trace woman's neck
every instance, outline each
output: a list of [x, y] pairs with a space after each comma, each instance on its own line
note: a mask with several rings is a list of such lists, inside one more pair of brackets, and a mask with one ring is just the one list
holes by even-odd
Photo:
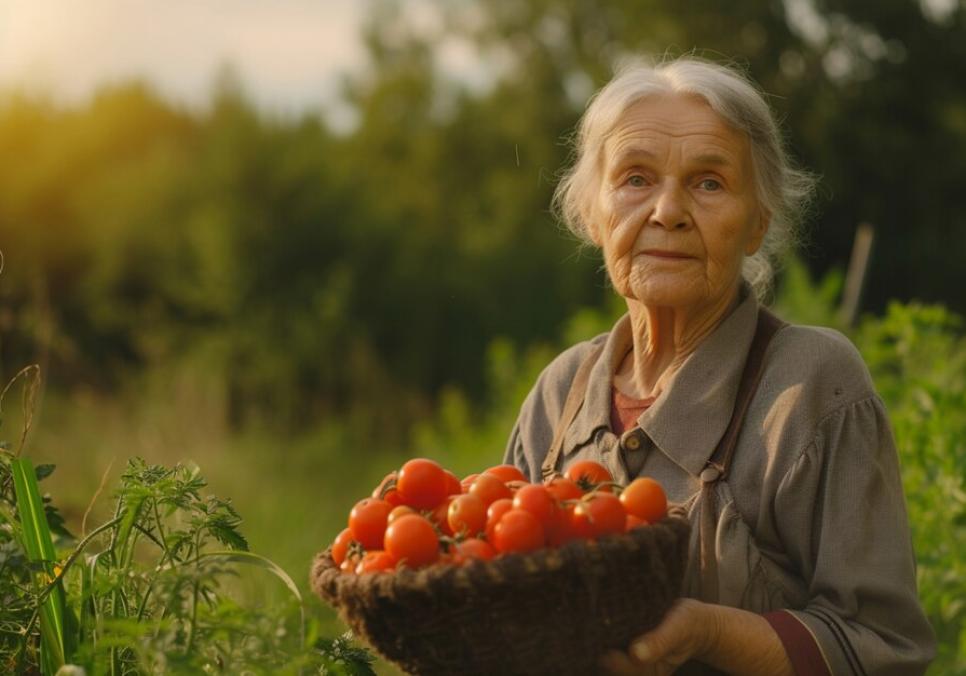
[[739, 294], [736, 287], [732, 292], [706, 305], [692, 308], [650, 307], [633, 300], [628, 300], [633, 346], [620, 364], [614, 376], [614, 384], [622, 394], [639, 399], [659, 395], [668, 381], [703, 340], [707, 338], [738, 302]]

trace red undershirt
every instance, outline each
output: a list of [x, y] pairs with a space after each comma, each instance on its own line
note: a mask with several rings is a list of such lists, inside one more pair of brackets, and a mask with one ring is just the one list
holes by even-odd
[[618, 435], [623, 434], [626, 430], [635, 427], [638, 419], [643, 412], [652, 405], [656, 398], [655, 396], [647, 397], [643, 399], [636, 399], [623, 394], [615, 386], [612, 391], [611, 424], [612, 430]]

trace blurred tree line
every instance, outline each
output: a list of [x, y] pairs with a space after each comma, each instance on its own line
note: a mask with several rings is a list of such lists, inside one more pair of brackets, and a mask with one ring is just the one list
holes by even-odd
[[[208, 381], [234, 425], [258, 418], [300, 428], [327, 416], [397, 430], [429, 414], [447, 384], [481, 397], [487, 376], [483, 356], [496, 335], [518, 347], [556, 340], [579, 307], [606, 307], [609, 295], [598, 260], [561, 232], [548, 208], [556, 177], [570, 154], [565, 142], [590, 94], [608, 79], [614, 61], [631, 53], [678, 54], [699, 46], [698, 55], [736, 61], [771, 94], [799, 162], [822, 176], [822, 190], [804, 252], [815, 273], [845, 265], [856, 225], [865, 219], [877, 226], [878, 240], [863, 307], [878, 312], [890, 298], [936, 300], [965, 311], [966, 216], [966, 4], [900, 0], [862, 3], [828, 0], [598, 2], [589, 0], [434, 0], [438, 23], [413, 22], [401, 2], [375, 2], [364, 35], [370, 62], [345, 80], [345, 98], [357, 124], [338, 134], [317, 114], [281, 119], [258, 111], [230, 75], [219, 79], [206, 112], [182, 110], [139, 82], [104, 88], [85, 106], [66, 108], [39, 97], [8, 91], [0, 100], [0, 246], [7, 260], [0, 282], [0, 371], [9, 377], [22, 364], [41, 359], [55, 385], [115, 391], [146, 370], [184, 370]], [[467, 86], [442, 66], [437, 47], [442, 43], [470, 45], [487, 64], [492, 82], [486, 87]]]

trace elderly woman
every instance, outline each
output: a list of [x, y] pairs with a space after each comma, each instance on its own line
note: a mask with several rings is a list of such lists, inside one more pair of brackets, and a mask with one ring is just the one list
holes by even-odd
[[607, 668], [621, 674], [689, 673], [786, 674], [914, 674], [923, 672], [934, 652], [934, 637], [917, 599], [914, 562], [896, 452], [887, 416], [860, 355], [845, 337], [830, 329], [783, 324], [759, 303], [771, 280], [770, 259], [790, 240], [796, 218], [812, 187], [807, 175], [790, 167], [775, 120], [760, 93], [739, 72], [687, 57], [655, 67], [638, 65], [625, 69], [595, 96], [580, 124], [575, 163], [558, 188], [556, 201], [571, 230], [600, 249], [613, 287], [626, 301], [628, 311], [610, 332], [567, 349], [548, 366], [525, 401], [505, 456], [536, 481], [582, 458], [600, 461], [623, 483], [643, 474], [661, 481], [670, 499], [687, 507], [692, 524], [691, 555], [682, 598], [659, 626], [620, 652], [604, 656]]

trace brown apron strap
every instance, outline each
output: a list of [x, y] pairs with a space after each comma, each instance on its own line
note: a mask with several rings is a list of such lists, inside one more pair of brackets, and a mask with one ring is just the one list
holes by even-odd
[[708, 602], [716, 602], [718, 598], [717, 560], [715, 555], [716, 513], [713, 489], [715, 484], [726, 476], [736, 449], [738, 439], [745, 416], [759, 384], [763, 369], [765, 352], [775, 333], [787, 324], [764, 308], [760, 306], [756, 330], [739, 384], [732, 417], [719, 443], [700, 476], [702, 482], [699, 519], [701, 598]]
[[595, 346], [580, 365], [571, 384], [561, 417], [556, 427], [553, 440], [542, 465], [542, 477], [545, 481], [556, 472], [556, 465], [562, 449], [566, 432], [576, 417], [583, 403], [591, 371], [604, 349], [605, 342], [602, 342]]

